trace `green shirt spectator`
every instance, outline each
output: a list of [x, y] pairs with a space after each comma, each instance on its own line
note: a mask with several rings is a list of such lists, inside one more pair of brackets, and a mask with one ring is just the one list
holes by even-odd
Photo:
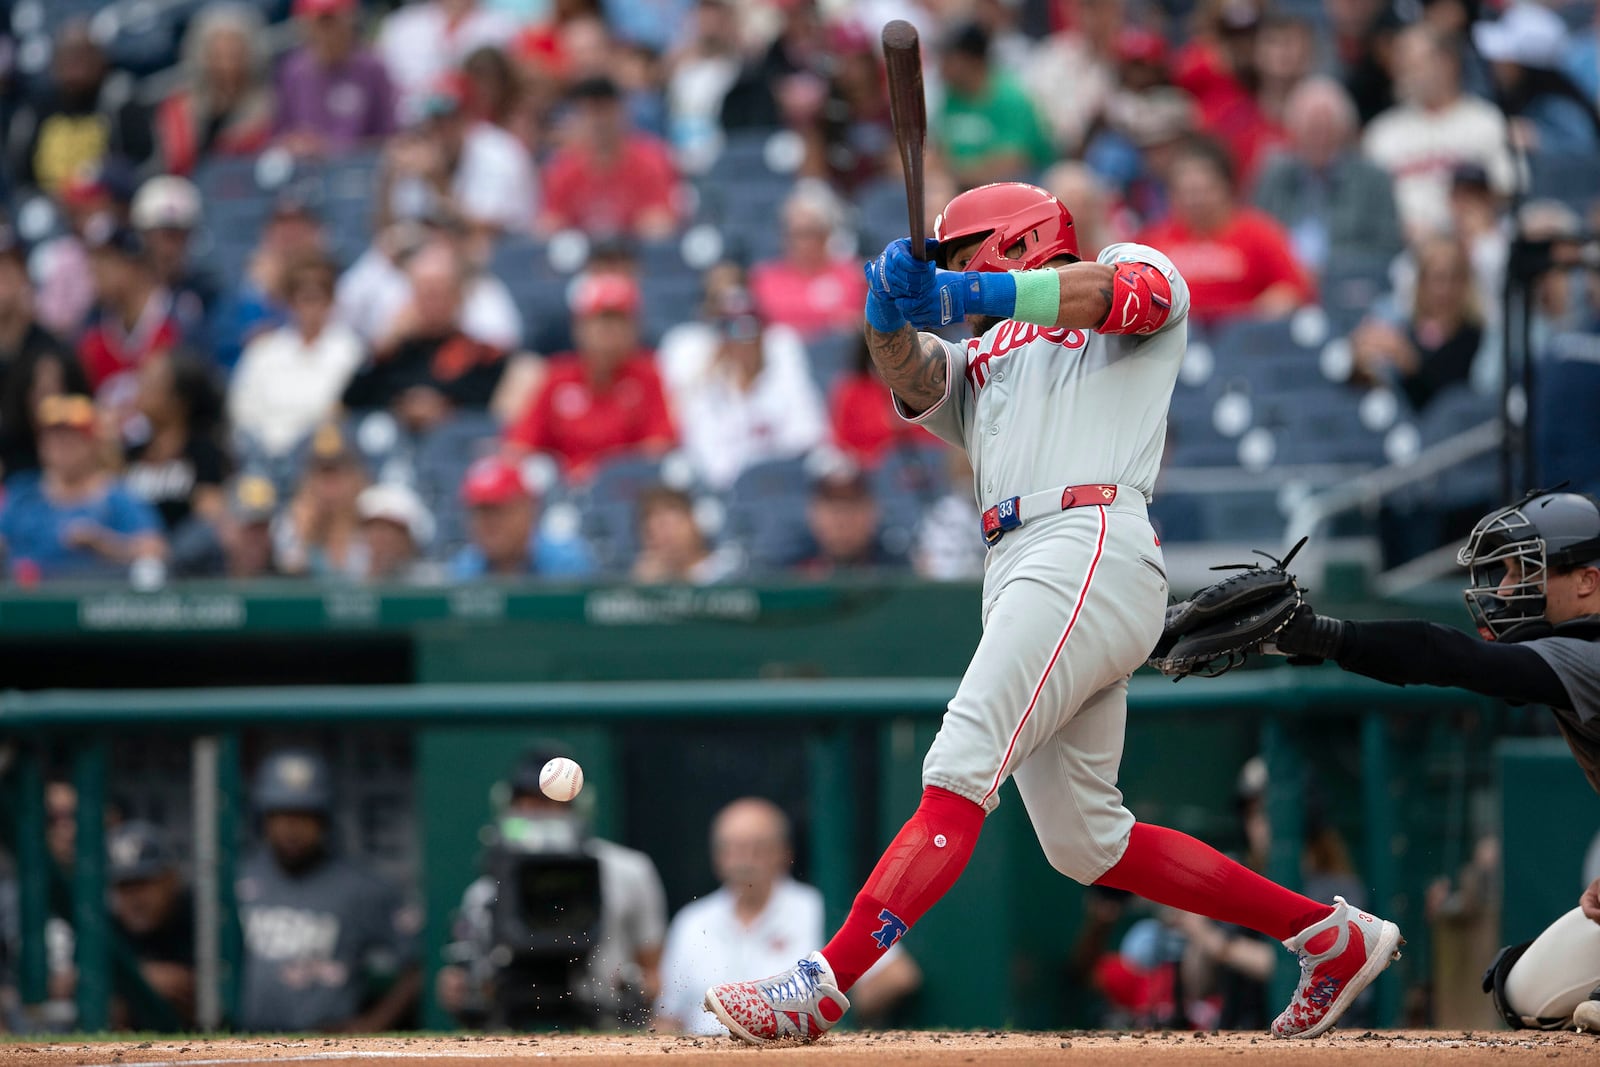
[[958, 28], [942, 47], [941, 68], [947, 92], [937, 119], [937, 132], [953, 174], [963, 188], [999, 180], [1022, 178], [1051, 162], [1053, 155], [1050, 142], [1037, 113], [1021, 85], [1008, 75], [991, 68], [988, 32], [974, 24]]

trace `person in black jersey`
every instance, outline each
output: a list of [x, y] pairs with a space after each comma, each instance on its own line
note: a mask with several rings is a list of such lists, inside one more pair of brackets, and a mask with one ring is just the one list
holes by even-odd
[[[1482, 640], [1444, 625], [1415, 620], [1349, 622], [1315, 614], [1308, 604], [1299, 610], [1276, 641], [1277, 650], [1301, 664], [1333, 660], [1343, 669], [1393, 684], [1454, 686], [1513, 703], [1546, 705], [1591, 785], [1600, 793], [1600, 505], [1591, 496], [1539, 490], [1478, 520], [1458, 558], [1472, 578], [1464, 597]], [[1577, 905], [1532, 942], [1503, 949], [1485, 976], [1485, 990], [1512, 1027], [1600, 1030], [1600, 881], [1587, 886]]]

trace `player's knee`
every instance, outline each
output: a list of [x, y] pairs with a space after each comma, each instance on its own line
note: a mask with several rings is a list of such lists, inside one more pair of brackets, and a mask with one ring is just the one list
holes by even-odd
[[1104, 872], [1107, 865], [1093, 854], [1093, 850], [1085, 847], [1072, 847], [1059, 844], [1049, 844], [1044, 847], [1047, 860], [1057, 872], [1085, 886], [1092, 885]]

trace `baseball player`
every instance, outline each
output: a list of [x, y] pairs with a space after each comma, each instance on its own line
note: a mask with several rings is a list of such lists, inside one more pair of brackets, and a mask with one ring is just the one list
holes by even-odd
[[[1483, 640], [1446, 626], [1415, 620], [1352, 622], [1317, 615], [1309, 606], [1300, 607], [1275, 642], [1278, 651], [1315, 662], [1331, 658], [1344, 669], [1397, 685], [1418, 684], [1458, 687], [1515, 703], [1548, 705], [1588, 781], [1600, 792], [1600, 507], [1593, 498], [1571, 493], [1536, 491], [1513, 504], [1490, 512], [1477, 523], [1458, 557], [1472, 578], [1464, 599]], [[1600, 882], [1599, 878], [1584, 890], [1578, 904], [1532, 942], [1503, 949], [1485, 977], [1485, 988], [1512, 1027], [1600, 1029]]]
[[[1168, 591], [1162, 553], [1146, 512], [1161, 455], [1167, 410], [1186, 341], [1188, 286], [1165, 255], [1149, 247], [1115, 243], [1090, 262], [1079, 261], [1072, 217], [1058, 200], [1030, 184], [998, 183], [962, 193], [937, 218], [930, 262], [918, 261], [902, 238], [867, 267], [866, 341], [900, 416], [967, 450], [988, 551], [982, 600], [983, 636], [924, 763], [921, 806], [886, 850], [832, 941], [784, 974], [710, 988], [704, 1004], [734, 1035], [753, 1043], [819, 1037], [847, 1010], [846, 991], [958, 880], [1005, 779], [1013, 777], [1042, 846], [1054, 868], [1081, 883], [1111, 887], [1269, 935], [1300, 955], [1301, 978], [1293, 1000], [1272, 1026], [1280, 1037], [1312, 1037], [1326, 1030], [1396, 954], [1401, 938], [1396, 926], [1337, 901], [1321, 904], [1274, 884], [1188, 835], [1134, 820], [1116, 785], [1125, 727], [1127, 681], [1161, 636]], [[958, 345], [912, 327], [942, 327], [966, 316], [975, 337]]]

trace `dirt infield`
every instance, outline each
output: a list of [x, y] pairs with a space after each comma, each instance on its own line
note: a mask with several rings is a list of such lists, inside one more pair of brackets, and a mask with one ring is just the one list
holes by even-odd
[[959, 1033], [897, 1032], [840, 1034], [813, 1046], [752, 1049], [725, 1039], [654, 1036], [496, 1036], [274, 1039], [195, 1039], [183, 1042], [28, 1044], [0, 1045], [0, 1064], [18, 1067], [124, 1067], [135, 1064], [170, 1067], [248, 1064], [417, 1062], [431, 1067], [483, 1067], [482, 1061], [583, 1061], [596, 1067], [660, 1058], [678, 1067], [760, 1062], [761, 1067], [852, 1067], [883, 1064], [990, 1065], [1121, 1063], [1127, 1066], [1237, 1064], [1241, 1059], [1303, 1067], [1377, 1067], [1390, 1063], [1426, 1067], [1482, 1062], [1600, 1062], [1600, 1037], [1586, 1034], [1394, 1032], [1335, 1033], [1311, 1042], [1286, 1042], [1251, 1033]]

